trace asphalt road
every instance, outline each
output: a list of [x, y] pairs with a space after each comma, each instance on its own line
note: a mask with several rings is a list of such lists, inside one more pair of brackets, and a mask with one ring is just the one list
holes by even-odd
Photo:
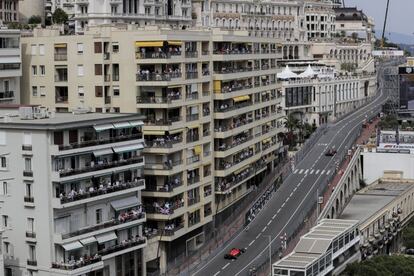
[[[292, 174], [287, 178], [262, 211], [257, 215], [248, 228], [242, 231], [224, 248], [202, 265], [191, 275], [204, 276], [210, 275], [217, 276], [249, 275], [249, 269], [254, 265], [258, 266], [269, 258], [269, 234], [271, 237], [271, 248], [280, 248], [280, 236], [287, 232], [287, 236], [295, 231], [304, 220], [308, 212], [317, 201], [317, 191], [322, 191], [327, 184], [327, 179], [335, 173], [335, 164], [340, 158], [351, 146], [355, 137], [367, 115], [377, 114], [381, 105], [385, 102], [386, 97], [380, 89], [375, 99], [369, 104], [330, 126], [304, 158], [295, 167]], [[224, 260], [224, 254], [234, 248], [246, 248], [246, 253], [242, 254], [237, 260]], [[325, 151], [334, 146], [338, 153], [333, 157], [325, 157]]]

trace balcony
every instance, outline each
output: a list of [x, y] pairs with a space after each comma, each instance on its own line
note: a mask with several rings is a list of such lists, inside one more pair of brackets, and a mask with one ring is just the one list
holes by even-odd
[[236, 48], [233, 49], [228, 49], [214, 50], [213, 53], [217, 55], [236, 55], [249, 54], [253, 54], [252, 50], [244, 48], [240, 49]]
[[80, 148], [89, 147], [100, 145], [109, 144], [118, 142], [129, 141], [138, 139], [142, 139], [142, 133], [137, 133], [139, 134], [118, 136], [105, 139], [97, 139], [86, 141], [74, 143], [72, 143], [68, 145], [59, 145], [59, 151], [62, 151], [76, 149]]
[[33, 171], [23, 171], [23, 176], [26, 177], [33, 177]]
[[186, 72], [186, 79], [197, 79], [198, 77], [198, 72]]
[[27, 263], [27, 265], [30, 266], [37, 266], [37, 261], [35, 260], [29, 260], [28, 258]]
[[118, 219], [113, 219], [109, 221], [105, 222], [101, 224], [85, 227], [70, 233], [62, 234], [62, 239], [66, 239], [96, 231], [115, 226], [123, 224], [129, 222], [140, 220], [145, 218], [145, 213], [138, 213], [134, 214], [128, 214], [127, 217], [122, 219], [122, 221]]
[[171, 236], [175, 235], [176, 232], [181, 229], [184, 228], [184, 224], [182, 223], [177, 226], [172, 227], [168, 228], [162, 230], [163, 233], [162, 234], [166, 236]]
[[186, 51], [185, 53], [185, 57], [188, 58], [196, 58], [198, 57], [198, 53], [197, 51], [193, 51], [189, 52]]
[[177, 100], [181, 99], [181, 96], [177, 97], [145, 97], [137, 96], [136, 98], [137, 104], [168, 104], [175, 100]]
[[184, 207], [184, 203], [183, 199], [181, 202], [180, 200], [176, 202], [178, 203], [172, 203], [168, 208], [166, 207], [160, 207], [160, 204], [157, 203], [153, 205], [149, 205], [145, 207], [146, 213], [149, 214], [153, 214], [170, 215], [174, 214], [174, 211], [180, 208]]
[[1, 91], [0, 94], [0, 101], [2, 101], [13, 100], [14, 98], [14, 91]]
[[244, 108], [250, 106], [254, 105], [253, 104], [252, 102], [245, 102], [243, 103], [242, 103], [231, 106], [226, 105], [226, 106], [219, 107], [215, 109], [215, 112], [223, 113], [232, 111]]
[[182, 165], [183, 161], [181, 160], [177, 160], [175, 161], [167, 162], [167, 161], [162, 164], [161, 164], [158, 162], [153, 162], [149, 161], [145, 162], [145, 169], [165, 170], [173, 170], [175, 166], [176, 167]]
[[24, 202], [29, 203], [34, 203], [34, 197], [29, 196], [25, 196], [24, 198]]
[[197, 176], [187, 179], [187, 183], [188, 185], [192, 185], [199, 182], [200, 181], [200, 177], [198, 174]]
[[199, 120], [199, 114], [190, 114], [192, 115], [187, 115], [186, 117], [186, 121], [189, 122], [197, 120]]
[[224, 143], [218, 147], [218, 151], [226, 151], [243, 144], [247, 142], [252, 140], [253, 138], [253, 136], [251, 134], [250, 136], [238, 138], [238, 139], [233, 141], [230, 145], [228, 145], [225, 143]]
[[188, 199], [187, 204], [189, 206], [191, 206], [200, 202], [200, 198], [198, 195], [197, 197], [191, 198]]
[[186, 142], [188, 143], [192, 143], [194, 142], [199, 141], [199, 137], [198, 133], [194, 134], [188, 133], [186, 136]]
[[172, 57], [176, 57], [181, 56], [181, 51], [172, 51], [168, 53], [160, 52], [149, 52], [141, 53], [143, 52], [137, 53], [136, 54], [136, 58], [139, 59], [169, 59]]
[[182, 181], [177, 179], [176, 181], [171, 181], [164, 184], [166, 185], [159, 187], [161, 186], [152, 185], [154, 186], [146, 186], [146, 187], [145, 191], [152, 192], [162, 192], [169, 193], [174, 191], [174, 189], [175, 189], [182, 186], [183, 185]]
[[143, 163], [144, 159], [141, 157], [134, 157], [126, 160], [114, 161], [101, 164], [96, 164], [92, 165], [82, 168], [69, 169], [61, 170], [59, 171], [59, 175], [60, 177], [64, 177], [81, 174], [84, 173], [97, 171], [112, 168], [134, 164]]
[[68, 80], [68, 75], [66, 74], [57, 74], [56, 76], [55, 74], [54, 80], [55, 78], [55, 82], [67, 82]]
[[91, 265], [99, 262], [102, 260], [101, 256], [96, 256], [94, 257], [88, 257], [81, 261], [80, 260], [69, 263], [52, 263], [52, 268], [54, 269], [65, 270], [69, 271], [74, 270]]
[[173, 148], [174, 145], [177, 144], [181, 143], [183, 141], [181, 137], [180, 138], [168, 140], [168, 141], [164, 139], [159, 139], [152, 141], [146, 141], [145, 144], [146, 148]]
[[32, 145], [22, 145], [22, 150], [25, 151], [32, 151]]
[[132, 182], [115, 183], [108, 186], [96, 189], [91, 187], [92, 188], [90, 191], [82, 192], [77, 192], [74, 194], [70, 194], [67, 196], [60, 196], [60, 204], [65, 204], [79, 201], [104, 195], [111, 194], [117, 192], [126, 190], [145, 186], [145, 179], [137, 179], [136, 181]]
[[143, 73], [137, 73], [136, 77], [136, 81], [170, 81], [174, 79], [178, 79], [182, 77], [182, 76], [181, 72], [173, 72], [171, 73], [147, 73], [149, 74]]
[[180, 116], [176, 116], [174, 117], [170, 117], [166, 119], [162, 118], [156, 119], [155, 118], [151, 118], [144, 120], [144, 123], [147, 125], [166, 126], [172, 125], [172, 123], [173, 123], [182, 121]]
[[187, 163], [186, 161], [187, 165], [189, 165], [200, 161], [200, 156], [198, 155], [197, 155], [187, 158]]

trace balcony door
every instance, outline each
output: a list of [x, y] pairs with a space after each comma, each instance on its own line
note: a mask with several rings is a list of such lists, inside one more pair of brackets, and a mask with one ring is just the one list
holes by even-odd
[[72, 130], [70, 130], [69, 133], [69, 142], [70, 144], [77, 143], [78, 141], [78, 130], [76, 129]]

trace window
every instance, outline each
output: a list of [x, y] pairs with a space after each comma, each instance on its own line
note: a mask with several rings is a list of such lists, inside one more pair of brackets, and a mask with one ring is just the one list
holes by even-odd
[[116, 96], [120, 96], [120, 91], [119, 86], [114, 86], [113, 89], [113, 95]]
[[42, 97], [46, 96], [45, 86], [40, 86], [40, 96]]
[[34, 65], [32, 67], [32, 75], [35, 76], [37, 75], [37, 67], [38, 66]]
[[23, 145], [32, 145], [32, 134], [27, 132], [24, 132], [23, 135]]
[[32, 198], [31, 197], [33, 196], [32, 187], [32, 183], [26, 183], [26, 197]]
[[6, 133], [5, 131], [1, 131], [0, 129], [0, 145], [6, 145]]
[[94, 53], [97, 54], [102, 53], [102, 43], [100, 42], [94, 42]]
[[37, 86], [32, 86], [32, 96], [38, 96], [38, 91]]
[[2, 186], [0, 190], [0, 195], [7, 195], [8, 193], [8, 183], [4, 181], [3, 180]]
[[25, 158], [25, 171], [29, 172], [32, 171], [31, 160], [31, 158]]
[[5, 242], [3, 243], [4, 251], [6, 254], [10, 254], [11, 252], [10, 248], [10, 244], [9, 242]]
[[78, 86], [78, 97], [83, 98], [84, 96], [84, 87], [82, 86]]
[[46, 75], [45, 74], [45, 65], [40, 65], [39, 67], [41, 77], [42, 76]]
[[83, 43], [78, 43], [77, 46], [77, 53], [79, 54], [83, 54], [84, 48], [84, 47]]
[[120, 113], [120, 108], [118, 107], [114, 107], [113, 110], [114, 113]]
[[44, 56], [45, 54], [45, 48], [44, 44], [39, 44], [39, 55]]
[[37, 54], [37, 45], [33, 44], [31, 46], [31, 55], [33, 55], [33, 56]]
[[118, 53], [119, 51], [119, 44], [117, 43], [113, 43], [112, 48], [112, 52], [114, 53]]
[[97, 209], [96, 212], [96, 224], [100, 224], [102, 221], [102, 209]]
[[1, 156], [3, 157], [0, 157], [0, 162], [1, 168], [7, 168], [7, 158], [5, 156]]
[[8, 227], [9, 221], [9, 219], [7, 215], [3, 215], [2, 218], [3, 216], [3, 227], [6, 227], [4, 228]]
[[32, 244], [30, 244], [29, 247], [29, 260], [34, 261], [36, 261], [36, 246]]
[[102, 65], [100, 64], [95, 64], [95, 75], [98, 76], [102, 75]]
[[31, 233], [32, 233], [36, 232], [34, 230], [34, 218], [27, 218], [27, 228], [28, 226], [27, 231]]
[[84, 76], [84, 66], [82, 65], [78, 65], [77, 69], [78, 67], [78, 76]]
[[95, 96], [98, 97], [102, 97], [103, 93], [103, 89], [102, 86], [95, 86]]

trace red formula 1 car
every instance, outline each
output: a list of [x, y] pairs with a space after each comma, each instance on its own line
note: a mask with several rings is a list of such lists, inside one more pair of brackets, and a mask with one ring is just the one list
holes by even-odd
[[245, 252], [245, 249], [233, 248], [232, 248], [228, 254], [225, 254], [224, 258], [227, 259], [237, 259], [241, 254]]

